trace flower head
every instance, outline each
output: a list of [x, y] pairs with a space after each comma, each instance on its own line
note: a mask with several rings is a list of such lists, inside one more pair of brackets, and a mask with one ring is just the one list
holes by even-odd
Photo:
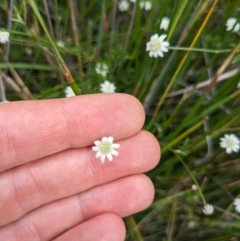
[[101, 92], [104, 93], [114, 93], [116, 88], [116, 86], [112, 83], [107, 80], [105, 80], [104, 83], [103, 83], [99, 86], [101, 86]]
[[235, 18], [229, 18], [226, 23], [227, 29], [225, 30], [229, 31], [236, 32], [240, 31], [240, 23], [237, 23], [237, 19]]
[[92, 150], [97, 152], [95, 156], [96, 158], [100, 158], [102, 164], [104, 163], [106, 158], [110, 161], [113, 161], [113, 155], [116, 156], [118, 155], [118, 152], [114, 149], [120, 147], [120, 144], [114, 143], [113, 142], [114, 138], [112, 137], [103, 137], [100, 142], [99, 140], [95, 141], [94, 142], [95, 146], [92, 147]]
[[198, 189], [196, 185], [194, 184], [192, 184], [192, 187], [191, 187], [193, 191], [196, 191]]
[[166, 31], [167, 30], [169, 26], [170, 20], [168, 17], [163, 17], [160, 24], [160, 29], [164, 29]]
[[97, 63], [95, 69], [96, 73], [102, 75], [103, 77], [107, 77], [106, 76], [109, 71], [109, 68], [107, 64], [103, 63]]
[[75, 96], [75, 95], [71, 87], [69, 86], [67, 86], [64, 91], [65, 91], [65, 97], [70, 97]]
[[227, 153], [230, 154], [233, 152], [238, 152], [240, 149], [240, 141], [238, 137], [234, 134], [225, 134], [224, 137], [220, 138], [220, 146], [221, 148], [225, 148]]
[[56, 45], [60, 47], [64, 47], [65, 46], [63, 41], [59, 40], [57, 40], [56, 43]]
[[0, 43], [3, 43], [4, 44], [8, 42], [9, 40], [9, 36], [10, 36], [9, 32], [4, 31], [0, 31]]
[[213, 206], [209, 204], [206, 204], [202, 210], [205, 215], [209, 215], [213, 214], [214, 210]]
[[149, 1], [142, 0], [140, 3], [140, 7], [141, 9], [145, 8], [146, 11], [150, 10], [152, 7], [152, 3], [153, 2]]
[[146, 51], [149, 51], [149, 56], [157, 58], [158, 56], [163, 57], [163, 52], [168, 52], [168, 48], [167, 47], [169, 46], [169, 42], [167, 41], [163, 41], [166, 37], [168, 35], [164, 35], [158, 36], [158, 34], [153, 34], [155, 35], [151, 36], [150, 40], [146, 45]]
[[118, 6], [119, 10], [123, 12], [128, 10], [129, 8], [129, 2], [126, 0], [120, 0], [122, 1], [118, 2]]
[[234, 202], [233, 203], [235, 207], [236, 211], [240, 213], [240, 198], [235, 198]]

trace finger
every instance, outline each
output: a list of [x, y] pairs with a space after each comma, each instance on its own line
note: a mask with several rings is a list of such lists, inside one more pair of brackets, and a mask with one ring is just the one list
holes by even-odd
[[119, 150], [119, 156], [115, 157], [112, 163], [108, 162], [102, 165], [90, 148], [72, 149], [45, 158], [41, 160], [24, 165], [17, 168], [8, 170], [0, 175], [0, 188], [1, 192], [0, 203], [0, 226], [8, 223], [17, 219], [33, 209], [38, 207], [46, 203], [81, 192], [93, 187], [128, 175], [145, 172], [153, 168], [158, 163], [160, 156], [159, 144], [153, 135], [145, 131], [142, 131], [137, 134], [127, 139], [120, 141], [121, 146]]
[[139, 101], [135, 98], [129, 95], [123, 94], [96, 94], [94, 95], [86, 95], [78, 97], [53, 100], [15, 102], [0, 106], [0, 128], [1, 132], [0, 139], [0, 172], [12, 167], [58, 152], [70, 148], [84, 147], [92, 144], [93, 141], [103, 136], [110, 135], [116, 139], [120, 139], [128, 137], [138, 132], [142, 127], [144, 120], [144, 111]]
[[126, 234], [125, 227], [123, 221], [120, 217], [115, 214], [111, 214], [109, 213], [107, 214], [102, 214], [89, 220], [84, 223], [77, 226], [69, 230], [54, 240], [55, 241], [65, 241], [69, 240], [74, 241], [90, 241], [94, 240], [103, 241], [124, 241], [125, 237], [125, 232]]
[[124, 217], [140, 211], [148, 207], [152, 202], [154, 195], [154, 188], [152, 183], [149, 178], [142, 174], [138, 174], [113, 181], [91, 189], [79, 194], [47, 204], [39, 208], [34, 210], [20, 219], [4, 227], [0, 228], [0, 237], [4, 240], [13, 241], [22, 240], [26, 241], [45, 240], [51, 240], [64, 232], [94, 217], [103, 213], [115, 213], [120, 216]]

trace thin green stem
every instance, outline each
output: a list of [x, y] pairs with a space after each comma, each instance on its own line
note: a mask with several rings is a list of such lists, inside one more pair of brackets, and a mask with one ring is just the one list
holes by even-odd
[[[64, 61], [59, 52], [56, 45], [55, 44], [50, 35], [47, 28], [34, 0], [29, 0], [29, 4], [30, 4], [38, 20], [41, 25], [48, 40], [53, 50], [56, 57], [56, 59], [58, 63], [65, 78], [68, 83], [69, 84], [75, 81], [72, 75]], [[81, 93], [80, 89], [77, 90], [76, 85], [76, 83], [70, 85], [71, 87], [74, 86], [73, 90], [76, 95], [80, 95]]]
[[200, 187], [196, 179], [191, 171], [187, 165], [180, 156], [180, 155], [177, 154], [174, 150], [170, 149], [174, 154], [179, 161], [180, 159], [180, 161], [183, 165], [193, 180], [201, 197], [204, 204], [205, 206], [207, 203], [204, 197]]
[[[167, 95], [175, 81], [178, 75], [182, 69], [190, 53], [190, 51], [188, 51], [184, 56], [178, 67], [168, 85], [162, 96], [159, 101], [153, 115], [152, 119], [155, 119], [158, 113], [158, 112], [162, 105]], [[218, 1], [219, 0], [215, 0], [211, 8], [203, 22], [200, 28], [192, 42], [190, 46], [190, 49], [195, 45], [208, 21]]]
[[233, 50], [231, 49], [224, 49], [222, 50], [218, 49], [220, 50], [208, 49], [197, 48], [181, 47], [169, 47], [169, 49], [173, 50], [188, 51], [198, 52], [211, 53], [216, 53], [214, 54], [223, 53], [230, 52]]
[[126, 222], [127, 222], [130, 228], [130, 231], [134, 239], [134, 240], [139, 241], [144, 241], [138, 228], [134, 218], [133, 216], [130, 216], [126, 218]]

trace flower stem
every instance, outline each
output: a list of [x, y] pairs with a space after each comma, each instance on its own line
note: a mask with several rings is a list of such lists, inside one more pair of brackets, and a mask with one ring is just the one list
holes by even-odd
[[39, 22], [45, 33], [47, 38], [51, 45], [55, 55], [56, 59], [63, 74], [67, 82], [71, 87], [73, 91], [76, 95], [80, 95], [81, 93], [81, 92], [74, 79], [69, 69], [65, 63], [58, 50], [57, 47], [54, 42], [49, 33], [42, 17], [39, 12], [36, 4], [34, 0], [29, 0], [29, 4], [30, 4]]

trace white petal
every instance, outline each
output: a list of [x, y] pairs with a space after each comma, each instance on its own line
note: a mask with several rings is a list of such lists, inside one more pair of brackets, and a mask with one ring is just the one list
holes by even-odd
[[164, 47], [168, 47], [169, 46], [169, 42], [165, 42], [167, 41], [163, 42], [162, 42], [161, 46]]
[[226, 152], [229, 154], [233, 153], [232, 152], [232, 149], [230, 148], [226, 148]]
[[113, 161], [113, 158], [111, 154], [108, 154], [107, 157], [109, 161]]
[[94, 151], [98, 151], [100, 149], [96, 146], [93, 146], [92, 149]]
[[96, 158], [98, 158], [102, 155], [101, 152], [98, 151], [95, 155]]
[[101, 155], [100, 159], [102, 164], [105, 162], [106, 155]]
[[161, 57], [163, 57], [163, 53], [160, 51], [158, 51], [157, 54]]
[[98, 141], [94, 141], [94, 143], [97, 147], [101, 142], [101, 141], [96, 140]]
[[168, 36], [164, 34], [160, 36], [159, 39], [161, 42]]
[[111, 154], [115, 156], [118, 156], [119, 153], [115, 150], [112, 150]]
[[120, 144], [116, 143], [112, 144], [112, 147], [115, 148], [119, 148], [120, 146]]
[[155, 34], [151, 36], [150, 40], [153, 40], [158, 38], [158, 34]]
[[108, 141], [112, 143], [113, 143], [114, 138], [112, 137], [108, 137]]

